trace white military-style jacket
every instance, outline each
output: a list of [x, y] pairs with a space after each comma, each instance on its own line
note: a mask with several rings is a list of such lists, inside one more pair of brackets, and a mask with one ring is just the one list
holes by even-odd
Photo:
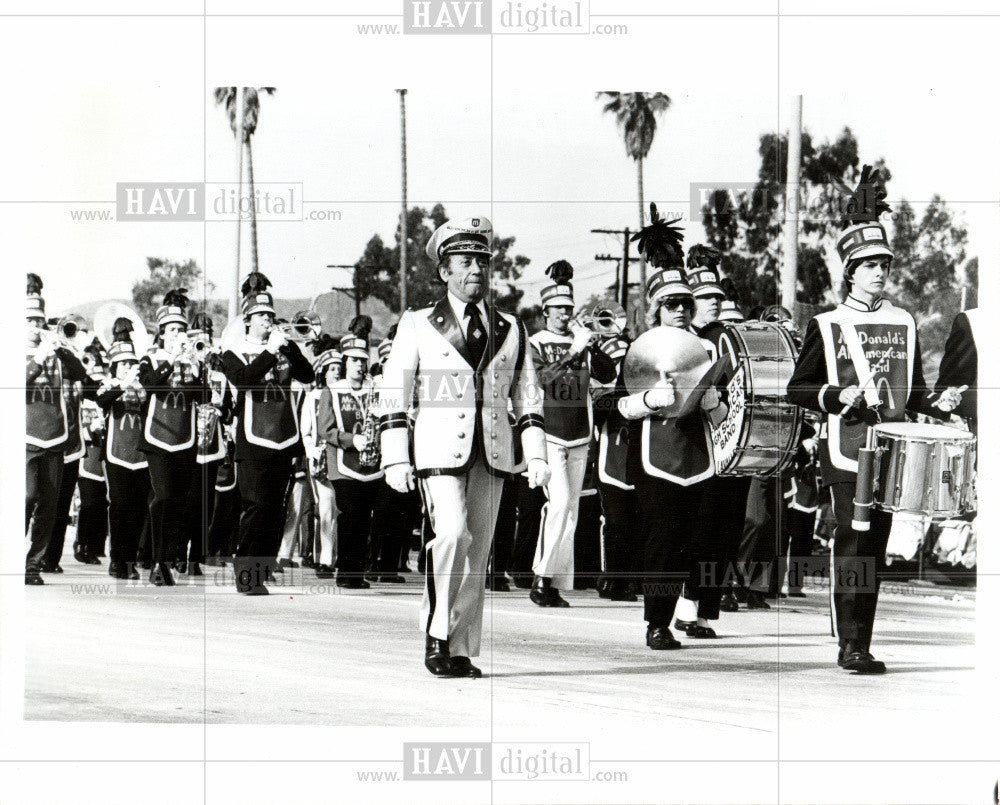
[[[400, 463], [412, 463], [419, 477], [444, 474], [455, 475], [466, 472], [480, 454], [491, 473], [507, 477], [516, 471], [514, 438], [519, 433], [524, 461], [546, 458], [542, 392], [528, 350], [528, 338], [523, 323], [516, 318], [486, 305], [491, 336], [479, 365], [473, 368], [462, 329], [446, 296], [434, 306], [402, 314], [390, 355], [384, 367], [379, 408], [379, 423], [383, 468]], [[408, 410], [413, 405], [413, 456], [408, 439]], [[513, 413], [513, 425], [508, 415], [509, 407]]]

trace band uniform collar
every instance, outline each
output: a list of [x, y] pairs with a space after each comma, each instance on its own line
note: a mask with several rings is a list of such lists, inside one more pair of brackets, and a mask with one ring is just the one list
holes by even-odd
[[[455, 315], [456, 319], [460, 323], [464, 321], [466, 308], [467, 303], [464, 303], [449, 291], [446, 294], [449, 302]], [[485, 300], [481, 299], [475, 303], [477, 308], [484, 323], [487, 321], [487, 312], [484, 301]]]
[[855, 297], [849, 293], [843, 303], [844, 305], [852, 309], [864, 312], [871, 312], [881, 309], [883, 302], [883, 298], [879, 297], [870, 305]]

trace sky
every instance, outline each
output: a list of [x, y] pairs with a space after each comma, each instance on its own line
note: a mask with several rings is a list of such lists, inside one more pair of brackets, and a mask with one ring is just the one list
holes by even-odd
[[[265, 97], [253, 149], [256, 182], [301, 184], [305, 214], [336, 211], [336, 221], [260, 221], [258, 236], [260, 265], [282, 297], [310, 297], [347, 278], [326, 265], [354, 263], [373, 233], [392, 241], [400, 205], [399, 86], [407, 86], [408, 188], [410, 206], [442, 202], [453, 217], [487, 215], [499, 234], [516, 236], [514, 252], [531, 258], [522, 285], [527, 305], [537, 300], [545, 266], [560, 258], [575, 264], [578, 303], [612, 283], [615, 263], [594, 261], [597, 253], [620, 254], [621, 239], [589, 231], [637, 226], [636, 176], [612, 117], [603, 114], [593, 92], [605, 86], [633, 89], [637, 79], [672, 97], [645, 165], [645, 196], [668, 214], [687, 214], [689, 187], [692, 182], [753, 182], [759, 163], [757, 148], [760, 134], [788, 127], [791, 96], [804, 95], [804, 125], [816, 141], [833, 138], [848, 124], [859, 140], [863, 161], [885, 157], [892, 168], [891, 200], [906, 196], [919, 210], [934, 192], [942, 195], [969, 226], [969, 255], [993, 253], [996, 244], [1000, 174], [992, 126], [970, 83], [948, 67], [912, 65], [914, 75], [889, 90], [848, 88], [852, 66], [813, 63], [808, 41], [783, 37], [780, 60], [767, 55], [774, 33], [749, 20], [691, 20], [690, 39], [711, 36], [720, 48], [743, 48], [731, 57], [739, 72], [712, 73], [697, 62], [648, 53], [637, 59], [633, 37], [603, 44], [599, 59], [587, 37], [497, 38], [490, 53], [471, 36], [433, 47], [408, 40], [388, 58], [373, 43], [370, 64], [361, 70], [320, 31], [285, 30], [278, 19], [271, 34], [278, 51], [326, 48], [328, 75], [276, 64], [257, 82], [277, 85], [274, 97]], [[145, 257], [195, 258], [221, 297], [233, 283], [237, 227], [230, 221], [189, 224], [73, 220], [73, 211], [112, 209], [116, 181], [235, 181], [237, 152], [226, 119], [211, 97], [211, 86], [228, 81], [233, 68], [251, 82], [261, 70], [222, 63], [210, 53], [208, 67], [180, 80], [101, 84], [70, 80], [54, 88], [52, 102], [34, 105], [32, 127], [14, 132], [15, 146], [44, 155], [40, 161], [16, 161], [3, 186], [6, 239], [21, 268], [42, 274], [51, 313], [61, 313], [82, 301], [129, 297], [132, 283], [146, 275]], [[702, 241], [701, 225], [688, 222], [686, 244]], [[243, 228], [241, 276], [248, 271], [248, 227]], [[658, 20], [647, 25], [650, 44], [663, 34]], [[662, 58], [664, 70], [642, 71]]]

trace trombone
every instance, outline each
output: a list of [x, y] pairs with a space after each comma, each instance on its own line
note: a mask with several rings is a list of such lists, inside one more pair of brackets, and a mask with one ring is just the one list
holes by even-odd
[[303, 311], [296, 312], [291, 321], [274, 326], [291, 341], [299, 343], [305, 343], [317, 340], [322, 332], [322, 322], [318, 314], [314, 311]]

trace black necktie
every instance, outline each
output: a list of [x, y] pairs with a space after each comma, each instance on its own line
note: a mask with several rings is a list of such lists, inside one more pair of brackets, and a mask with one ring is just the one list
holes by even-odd
[[466, 344], [469, 351], [473, 367], [478, 367], [486, 348], [487, 336], [486, 329], [476, 305], [468, 302], [465, 312], [469, 319], [466, 337]]

